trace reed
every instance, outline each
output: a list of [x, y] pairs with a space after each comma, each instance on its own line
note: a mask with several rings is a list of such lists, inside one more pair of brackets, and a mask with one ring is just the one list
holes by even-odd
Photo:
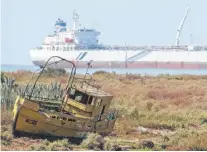
[[63, 90], [61, 84], [56, 82], [49, 84], [37, 84], [33, 90], [33, 85], [31, 84], [27, 86], [25, 85], [17, 86], [19, 85], [15, 84], [15, 79], [8, 77], [3, 74], [1, 74], [1, 104], [2, 110], [12, 110], [15, 100], [15, 99], [17, 96], [18, 95], [23, 95], [27, 97], [31, 96], [30, 100], [31, 99], [39, 99], [44, 98], [56, 100], [62, 100], [63, 98]]

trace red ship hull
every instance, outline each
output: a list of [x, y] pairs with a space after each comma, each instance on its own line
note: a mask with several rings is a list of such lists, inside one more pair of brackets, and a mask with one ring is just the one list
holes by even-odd
[[[92, 67], [95, 68], [159, 68], [164, 69], [162, 68], [169, 69], [207, 69], [207, 63], [194, 63], [176, 62], [143, 62], [125, 63], [121, 62], [113, 63], [109, 63], [111, 64], [104, 62], [92, 62]], [[74, 62], [78, 68], [82, 68], [86, 67], [86, 62], [82, 62], [78, 61], [80, 62]]]
[[[121, 62], [103, 62], [93, 61], [91, 65], [92, 65], [92, 68], [148, 68], [173, 69], [207, 69], [207, 62], [202, 63], [178, 62], [135, 62], [131, 63]], [[86, 68], [88, 62], [84, 61], [73, 61], [75, 64], [77, 68]], [[55, 67], [64, 68], [70, 68], [69, 65], [60, 64], [56, 64]], [[32, 62], [36, 65], [44, 65], [45, 63], [44, 61], [40, 62], [41, 61], [35, 62], [36, 61]]]

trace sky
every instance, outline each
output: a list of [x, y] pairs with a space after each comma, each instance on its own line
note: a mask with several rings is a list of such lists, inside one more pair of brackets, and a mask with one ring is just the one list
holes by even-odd
[[[99, 42], [108, 45], [133, 45], [168, 45], [175, 44], [177, 29], [184, 15], [188, 5], [190, 5], [191, 9], [187, 18], [180, 37], [180, 44], [188, 44], [192, 43], [197, 44], [207, 44], [207, 0], [1, 0], [1, 64], [33, 65], [29, 56], [29, 50], [41, 46], [45, 36], [53, 33], [55, 21], [59, 18], [67, 22], [67, 26], [72, 27], [72, 14], [74, 9], [80, 16], [80, 23], [86, 27], [94, 28], [100, 31]], [[192, 33], [192, 38], [189, 37]]]

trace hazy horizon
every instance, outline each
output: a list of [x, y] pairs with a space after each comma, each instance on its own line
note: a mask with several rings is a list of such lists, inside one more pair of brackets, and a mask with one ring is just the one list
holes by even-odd
[[41, 45], [45, 36], [53, 33], [54, 23], [59, 18], [67, 22], [67, 27], [72, 27], [72, 14], [75, 9], [80, 16], [80, 23], [86, 27], [94, 28], [101, 32], [99, 38], [99, 42], [105, 45], [132, 45], [171, 45], [175, 44], [177, 29], [186, 11], [188, 5], [190, 5], [191, 9], [187, 18], [180, 37], [180, 44], [190, 44], [190, 35], [193, 34], [193, 44], [207, 44], [207, 22], [205, 14], [207, 14], [207, 1], [203, 0], [180, 0], [153, 0], [124, 0], [120, 1], [116, 0], [111, 1], [107, 0], [103, 1], [90, 0], [86, 1], [76, 0], [78, 1], [66, 0], [61, 0], [57, 1], [53, 0], [29, 0], [2, 0], [1, 23], [2, 38], [1, 43], [1, 64], [33, 65], [29, 56], [29, 50]]

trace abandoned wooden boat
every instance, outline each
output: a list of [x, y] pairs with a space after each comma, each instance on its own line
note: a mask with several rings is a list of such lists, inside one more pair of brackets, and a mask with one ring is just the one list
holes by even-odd
[[[76, 74], [76, 69], [75, 65], [71, 62], [59, 57], [55, 56], [50, 58], [47, 62], [44, 67], [41, 67], [41, 72], [39, 72], [37, 78], [32, 86], [32, 89], [28, 89], [26, 86], [25, 92], [29, 90], [29, 93], [24, 93], [18, 96], [15, 102], [13, 113], [13, 136], [20, 136], [26, 133], [38, 135], [54, 136], [63, 137], [73, 137], [84, 138], [88, 132], [95, 132], [103, 134], [107, 134], [112, 132], [116, 119], [117, 113], [114, 109], [110, 111], [110, 104], [113, 96], [103, 91], [99, 88], [94, 85], [94, 81], [91, 79], [86, 79], [86, 75], [82, 78], [77, 78], [75, 72]], [[62, 61], [71, 64], [71, 70], [66, 87], [65, 86], [63, 98], [59, 100], [52, 98], [45, 98], [34, 94], [36, 88], [40, 92], [42, 91], [37, 88], [38, 81], [44, 72], [47, 67], [57, 66]], [[52, 62], [54, 58], [57, 61]]]

